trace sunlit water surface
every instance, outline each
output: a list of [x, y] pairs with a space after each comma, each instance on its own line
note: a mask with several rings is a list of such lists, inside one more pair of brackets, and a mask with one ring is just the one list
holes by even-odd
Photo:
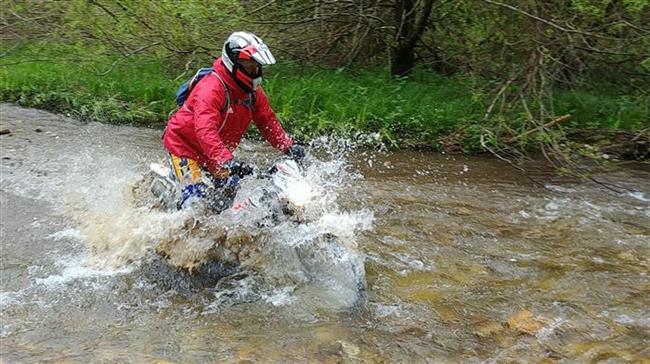
[[[313, 183], [321, 188], [317, 221], [308, 226], [285, 225], [268, 228], [255, 243], [263, 246], [250, 274], [218, 288], [188, 293], [169, 289], [142, 274], [142, 267], [159, 244], [179, 240], [185, 243], [197, 236], [187, 235], [187, 212], [166, 212], [134, 206], [132, 188], [148, 169], [149, 163], [162, 161], [161, 131], [78, 122], [58, 115], [2, 104], [0, 127], [12, 132], [1, 136], [0, 202], [1, 212], [0, 356], [5, 362], [153, 362], [161, 360], [176, 362], [427, 362], [594, 361], [623, 362], [648, 360], [650, 331], [648, 263], [650, 244], [650, 169], [636, 163], [600, 176], [625, 192], [616, 194], [595, 185], [549, 175], [541, 163], [535, 178], [544, 188], [494, 159], [354, 148], [355, 140], [319, 140], [306, 164]], [[320, 230], [336, 234], [365, 265], [367, 289], [362, 299], [356, 299], [345, 277], [323, 270], [320, 286], [298, 277], [281, 247]], [[267, 166], [278, 154], [260, 143], [244, 142], [239, 157]], [[222, 223], [230, 230], [249, 229], [245, 222], [224, 215]], [[196, 239], [180, 252], [200, 248], [202, 240]]]

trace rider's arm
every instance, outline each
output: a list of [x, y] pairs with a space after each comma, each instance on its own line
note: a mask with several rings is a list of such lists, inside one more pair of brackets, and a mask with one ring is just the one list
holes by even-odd
[[213, 173], [226, 162], [233, 158], [231, 153], [222, 141], [218, 133], [219, 126], [223, 123], [225, 114], [223, 111], [226, 101], [225, 91], [221, 85], [217, 82], [199, 82], [196, 86], [192, 93], [193, 101], [194, 125], [196, 136], [201, 149], [209, 161], [208, 169]]
[[268, 99], [261, 87], [256, 90], [255, 110], [253, 116], [253, 120], [260, 132], [271, 145], [285, 153], [294, 143], [293, 141], [285, 132], [270, 106]]

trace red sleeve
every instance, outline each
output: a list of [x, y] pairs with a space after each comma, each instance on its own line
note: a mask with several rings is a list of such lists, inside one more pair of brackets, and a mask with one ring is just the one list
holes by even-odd
[[208, 75], [213, 79], [203, 80], [197, 84], [192, 92], [193, 101], [194, 127], [198, 142], [204, 154], [209, 159], [208, 169], [212, 171], [216, 166], [220, 166], [224, 163], [232, 159], [232, 154], [224, 144], [219, 136], [218, 131], [224, 120], [224, 115], [221, 110], [223, 110], [226, 102], [225, 95], [225, 91], [219, 81], [214, 75]]
[[253, 116], [253, 120], [260, 132], [269, 143], [275, 148], [285, 153], [294, 143], [292, 139], [287, 135], [271, 108], [267, 97], [262, 89], [258, 88], [256, 92], [255, 109]]

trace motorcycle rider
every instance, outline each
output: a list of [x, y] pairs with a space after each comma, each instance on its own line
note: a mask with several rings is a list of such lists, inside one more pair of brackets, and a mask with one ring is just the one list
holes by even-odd
[[223, 46], [222, 55], [213, 62], [213, 70], [199, 81], [191, 91], [182, 106], [170, 117], [163, 136], [163, 143], [170, 156], [170, 161], [177, 179], [180, 183], [183, 195], [183, 204], [192, 197], [202, 198], [206, 196], [206, 185], [202, 182], [205, 177], [212, 178], [216, 187], [233, 191], [238, 179], [253, 172], [252, 166], [234, 159], [233, 153], [252, 120], [264, 138], [275, 148], [295, 159], [300, 160], [305, 156], [304, 149], [298, 145], [285, 132], [270, 106], [264, 90], [260, 87], [263, 66], [274, 64], [276, 61], [269, 49], [260, 38], [249, 32], [235, 32], [228, 37]]

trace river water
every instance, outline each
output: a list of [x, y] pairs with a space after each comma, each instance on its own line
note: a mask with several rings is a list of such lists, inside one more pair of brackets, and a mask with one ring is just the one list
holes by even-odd
[[[281, 258], [258, 261], [257, 277], [230, 281], [227, 285], [188, 293], [170, 289], [141, 272], [155, 246], [184, 235], [186, 216], [136, 206], [132, 190], [151, 164], [164, 158], [158, 130], [79, 122], [63, 116], [4, 104], [1, 109], [0, 128], [11, 132], [0, 136], [1, 167], [0, 352], [2, 362], [135, 362], [350, 362], [639, 362], [650, 359], [650, 278], [650, 167], [631, 163], [596, 177], [618, 186], [619, 194], [596, 185], [551, 175], [541, 162], [533, 167], [536, 183], [493, 158], [449, 156], [417, 152], [389, 152], [371, 148], [354, 148], [354, 140], [317, 140], [307, 164], [327, 193], [319, 229], [326, 227], [342, 237], [364, 265], [367, 288], [362, 299], [355, 298], [343, 281], [332, 290], [285, 278], [291, 274]], [[261, 143], [243, 142], [239, 157], [264, 165], [277, 155]], [[277, 244], [306, 232], [283, 231]], [[329, 281], [346, 279], [331, 272], [321, 272]]]

